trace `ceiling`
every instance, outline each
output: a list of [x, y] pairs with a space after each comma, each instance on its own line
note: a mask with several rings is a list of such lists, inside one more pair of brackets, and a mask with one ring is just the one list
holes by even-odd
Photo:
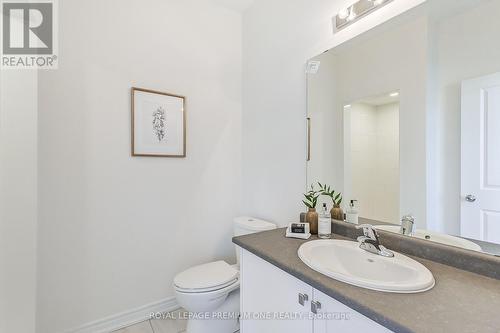
[[390, 93], [385, 93], [387, 94], [382, 94], [378, 96], [374, 96], [369, 98], [366, 98], [356, 102], [357, 103], [361, 103], [368, 104], [372, 106], [378, 106], [399, 102], [399, 95], [397, 96], [391, 96]]
[[255, 0], [212, 0], [213, 2], [222, 6], [239, 12], [243, 12], [244, 11], [252, 5]]

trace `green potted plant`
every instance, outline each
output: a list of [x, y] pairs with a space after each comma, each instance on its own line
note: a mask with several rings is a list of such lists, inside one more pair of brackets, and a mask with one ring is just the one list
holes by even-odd
[[340, 192], [336, 193], [329, 185], [325, 184], [324, 185], [318, 182], [318, 184], [320, 188], [320, 194], [331, 198], [333, 206], [330, 212], [332, 220], [333, 219], [343, 221], [344, 219], [344, 213], [340, 205], [341, 205], [342, 201], [342, 195]]
[[308, 207], [308, 211], [306, 215], [306, 222], [310, 224], [310, 230], [311, 234], [318, 234], [318, 214], [316, 211], [316, 207], [318, 199], [321, 194], [320, 192], [315, 190], [313, 185], [311, 185], [311, 190], [304, 194], [304, 198], [303, 203]]

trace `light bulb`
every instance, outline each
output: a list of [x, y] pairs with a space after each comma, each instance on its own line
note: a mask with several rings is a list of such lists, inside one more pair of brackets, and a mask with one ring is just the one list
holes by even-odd
[[341, 10], [338, 13], [338, 17], [343, 20], [345, 20], [349, 15], [349, 9], [347, 8], [345, 8]]
[[350, 13], [348, 17], [347, 18], [348, 21], [353, 21], [356, 17], [357, 16], [354, 10], [354, 9], [353, 5], [350, 10]]

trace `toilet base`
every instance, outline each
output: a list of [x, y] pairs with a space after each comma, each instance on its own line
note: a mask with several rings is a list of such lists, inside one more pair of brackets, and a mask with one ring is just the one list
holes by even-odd
[[239, 288], [230, 293], [223, 304], [218, 308], [212, 311], [192, 315], [194, 316], [188, 320], [186, 332], [189, 333], [233, 333], [239, 331], [239, 321], [238, 316], [240, 308], [239, 304], [240, 298]]

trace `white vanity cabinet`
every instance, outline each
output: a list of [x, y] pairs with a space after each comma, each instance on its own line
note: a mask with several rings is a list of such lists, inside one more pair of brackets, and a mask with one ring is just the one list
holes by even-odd
[[[310, 311], [310, 301], [312, 297], [313, 288], [247, 251], [242, 250], [240, 260], [240, 275], [241, 281], [240, 288], [241, 312], [240, 333], [308, 333], [312, 332], [313, 324]], [[279, 316], [293, 316], [297, 316], [289, 320]], [[299, 295], [303, 300], [303, 305], [299, 303]]]
[[358, 332], [381, 333], [393, 332], [341, 303], [329, 296], [315, 289], [313, 291], [313, 302], [319, 305], [319, 309], [316, 310], [317, 314], [314, 318], [313, 323], [313, 332], [316, 333], [347, 333]]
[[241, 312], [240, 333], [347, 333], [363, 331], [373, 333], [391, 332], [391, 331], [296, 278], [262, 259], [243, 249], [241, 255], [241, 284], [240, 288], [241, 302]]

